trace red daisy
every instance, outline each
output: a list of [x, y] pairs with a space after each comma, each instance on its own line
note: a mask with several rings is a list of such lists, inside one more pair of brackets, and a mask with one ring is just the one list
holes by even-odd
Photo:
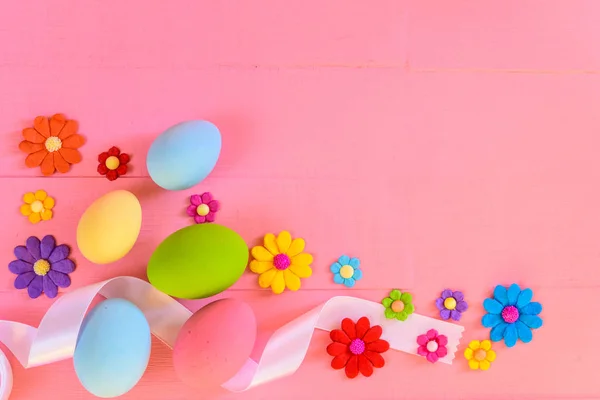
[[121, 153], [120, 149], [113, 146], [106, 152], [99, 154], [98, 158], [99, 164], [97, 170], [101, 175], [105, 175], [109, 181], [114, 181], [119, 177], [127, 173], [127, 165], [130, 160], [128, 153]]
[[361, 317], [356, 324], [350, 319], [346, 317], [341, 323], [342, 330], [338, 329], [330, 331], [330, 336], [333, 343], [329, 344], [327, 348], [328, 354], [334, 357], [331, 363], [332, 368], [337, 369], [341, 369], [345, 367], [345, 372], [348, 378], [355, 378], [359, 372], [366, 377], [372, 376], [373, 368], [380, 368], [384, 366], [385, 362], [380, 353], [386, 352], [389, 348], [389, 344], [387, 341], [380, 339], [382, 332], [382, 328], [378, 325], [370, 327], [370, 320], [366, 317]]

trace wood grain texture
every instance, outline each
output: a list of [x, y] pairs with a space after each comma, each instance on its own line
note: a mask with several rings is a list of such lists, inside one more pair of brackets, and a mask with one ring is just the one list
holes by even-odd
[[[418, 312], [435, 317], [434, 299], [445, 286], [464, 290], [471, 307], [461, 322], [467, 329], [454, 366], [434, 365], [406, 354], [386, 352], [386, 367], [367, 379], [349, 380], [329, 366], [327, 334], [316, 332], [305, 363], [295, 375], [238, 395], [223, 392], [199, 393], [184, 386], [174, 374], [170, 350], [155, 340], [150, 365], [140, 384], [122, 399], [156, 400], [227, 399], [479, 399], [600, 398], [594, 370], [600, 351], [594, 344], [599, 324], [593, 318], [600, 277], [598, 273], [600, 224], [599, 160], [600, 128], [597, 106], [600, 100], [599, 3], [593, 0], [449, 1], [421, 0], [286, 0], [155, 0], [122, 2], [115, 0], [21, 0], [7, 4], [0, 16], [0, 183], [0, 263], [11, 261], [13, 247], [32, 235], [54, 234], [58, 241], [74, 245], [77, 220], [90, 201], [112, 189], [127, 188], [139, 197], [144, 213], [142, 233], [128, 257], [107, 267], [90, 264], [73, 248], [78, 267], [69, 290], [118, 275], [145, 277], [145, 265], [153, 248], [168, 234], [191, 223], [184, 211], [190, 194], [210, 190], [223, 204], [218, 221], [238, 231], [251, 246], [266, 232], [287, 229], [304, 238], [315, 257], [314, 276], [303, 281], [302, 291], [275, 296], [256, 287], [256, 276], [248, 271], [231, 289], [214, 298], [235, 297], [248, 301], [259, 318], [259, 338], [253, 356], [258, 358], [269, 335], [280, 326], [334, 295], [349, 294], [378, 302], [392, 286], [412, 289]], [[223, 132], [223, 154], [211, 176], [191, 191], [165, 193], [150, 181], [143, 159], [155, 135], [177, 122], [197, 118], [214, 121]], [[469, 340], [486, 338], [489, 331], [481, 327], [482, 303], [497, 283], [530, 286], [544, 306], [544, 327], [534, 333], [534, 342], [509, 349], [497, 344], [498, 358], [488, 373], [469, 372], [461, 354]], [[62, 112], [78, 120], [88, 143], [82, 148], [84, 160], [65, 175], [42, 178], [38, 170], [26, 169], [18, 146], [21, 130], [36, 116]], [[77, 381], [70, 360], [25, 371], [11, 356], [15, 377], [14, 399], [92, 399]], [[53, 300], [32, 300], [12, 287], [14, 275], [0, 268], [0, 318], [37, 325]], [[33, 226], [17, 213], [22, 193], [42, 188], [57, 199], [55, 219]], [[332, 283], [328, 265], [345, 251], [361, 257], [366, 275], [356, 288], [344, 291]], [[127, 177], [111, 183], [96, 174], [97, 155], [115, 144], [133, 156]], [[195, 311], [211, 300], [182, 302]]]

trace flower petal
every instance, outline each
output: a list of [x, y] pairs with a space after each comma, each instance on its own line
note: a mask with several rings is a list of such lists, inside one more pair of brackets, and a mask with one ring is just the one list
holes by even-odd
[[[51, 153], [53, 156], [53, 160], [54, 166], [56, 170], [62, 173], [64, 173], [68, 172], [70, 168], [70, 164], [65, 160], [60, 151]], [[77, 150], [72, 150], [75, 151]]]
[[532, 329], [537, 329], [543, 326], [543, 321], [539, 316], [535, 315], [522, 315], [524, 314], [520, 315], [519, 320], [527, 326]]
[[339, 273], [335, 273], [333, 278], [334, 282], [334, 283], [339, 284], [344, 284], [345, 280], [344, 277], [343, 279]]
[[448, 353], [447, 349], [445, 346], [442, 346], [438, 347], [438, 348], [436, 352], [435, 352], [438, 357], [441, 358], [445, 357]]
[[292, 239], [290, 233], [287, 231], [282, 231], [277, 237], [277, 242], [278, 248], [280, 253], [286, 253], [288, 250], [291, 244]]
[[57, 296], [58, 292], [58, 288], [57, 286], [48, 275], [42, 276], [43, 280], [43, 292], [45, 293], [47, 297], [51, 298], [55, 298]]
[[494, 297], [502, 306], [508, 305], [508, 299], [507, 290], [504, 286], [500, 285], [497, 285], [494, 290]]
[[429, 341], [429, 339], [427, 336], [427, 335], [422, 334], [417, 337], [417, 344], [421, 345], [422, 346], [426, 346]]
[[273, 262], [269, 262], [269, 261], [265, 262], [256, 260], [252, 260], [250, 263], [250, 270], [255, 273], [260, 274], [261, 274], [273, 268], [274, 268]]
[[489, 340], [482, 340], [481, 343], [480, 348], [487, 351], [491, 349], [491, 341]]
[[516, 304], [516, 305], [519, 309], [525, 306], [530, 303], [533, 296], [533, 292], [531, 289], [527, 288], [520, 292], [517, 299]]
[[49, 263], [54, 263], [65, 259], [69, 256], [70, 252], [70, 248], [66, 245], [62, 244], [63, 245], [56, 246], [52, 253], [48, 259]]
[[344, 285], [349, 288], [350, 288], [354, 287], [356, 282], [355, 279], [351, 278], [345, 278], [344, 281]]
[[342, 329], [347, 336], [351, 339], [353, 339], [357, 338], [356, 325], [350, 318], [344, 318], [342, 321], [341, 325]]
[[292, 265], [287, 269], [292, 272], [300, 278], [307, 278], [311, 276], [312, 274], [312, 270], [309, 266], [305, 265], [296, 265], [292, 263]]
[[458, 301], [457, 305], [456, 306], [456, 310], [460, 312], [464, 312], [468, 309], [468, 305], [467, 302], [463, 301]]
[[56, 169], [54, 163], [54, 153], [50, 153], [46, 151], [46, 153], [40, 165], [40, 168], [43, 175], [48, 176], [52, 175], [55, 171]]
[[362, 354], [373, 364], [371, 365], [376, 368], [381, 368], [385, 365], [385, 361], [383, 357], [382, 357], [380, 353], [367, 350]]
[[356, 333], [357, 337], [362, 339], [371, 326], [370, 323], [369, 319], [366, 317], [362, 317], [357, 321], [356, 326]]
[[335, 329], [330, 332], [330, 337], [332, 341], [341, 343], [347, 345], [351, 344], [351, 340], [347, 335], [342, 329]]
[[[78, 149], [79, 148], [85, 144], [85, 138], [82, 136], [78, 134], [73, 134], [66, 138], [67, 139], [62, 140], [62, 148], [74, 149]], [[62, 131], [61, 134], [62, 136]]]
[[402, 294], [399, 290], [395, 289], [391, 291], [389, 297], [393, 300], [400, 300]]
[[29, 271], [20, 274], [16, 277], [14, 283], [14, 287], [17, 289], [23, 289], [27, 287], [30, 283], [37, 275], [33, 271]]
[[286, 286], [284, 278], [283, 271], [280, 271], [275, 269], [276, 273], [272, 283], [271, 284], [271, 288], [273, 293], [276, 294], [280, 294], [284, 291]]
[[405, 321], [408, 317], [409, 314], [407, 313], [406, 309], [398, 313], [396, 313], [396, 319], [400, 321]]
[[358, 269], [355, 269], [352, 278], [356, 281], [362, 279], [363, 275], [362, 270]]
[[373, 352], [382, 353], [388, 351], [390, 347], [388, 342], [385, 340], [380, 339], [373, 342], [369, 343], [366, 344], [366, 349]]
[[50, 128], [49, 121], [47, 117], [39, 116], [34, 119], [34, 128], [35, 130], [46, 138], [50, 137]]
[[36, 237], [34, 236], [30, 236], [26, 241], [26, 245], [27, 249], [32, 256], [35, 260], [39, 260], [41, 257], [40, 240]]
[[313, 257], [311, 254], [307, 253], [301, 253], [291, 258], [291, 264], [294, 265], [304, 265], [309, 266], [313, 261]]
[[35, 224], [41, 221], [41, 214], [39, 213], [32, 213], [28, 216], [28, 219], [31, 223]]
[[26, 158], [25, 161], [26, 166], [30, 168], [36, 167], [41, 165], [41, 164], [45, 158], [49, 153], [48, 152], [44, 147], [43, 149], [29, 154]]
[[24, 216], [28, 216], [32, 213], [31, 206], [30, 204], [23, 204], [20, 208], [20, 213]]
[[453, 293], [452, 290], [448, 289], [445, 289], [441, 294], [441, 298], [445, 300], [446, 299], [450, 297], [452, 297]]
[[438, 334], [437, 330], [433, 329], [429, 329], [426, 334], [429, 339], [431, 340], [436, 339], [436, 338]]
[[358, 367], [360, 372], [363, 376], [368, 377], [372, 375], [373, 373], [373, 366], [369, 360], [363, 354], [359, 355], [358, 356]]
[[64, 115], [60, 114], [56, 114], [50, 118], [49, 122], [50, 132], [51, 136], [59, 136], [59, 135], [66, 123], [66, 118]]
[[42, 144], [45, 142], [46, 138], [35, 130], [36, 129], [30, 128], [25, 128], [22, 132], [24, 139], [28, 142], [32, 144]]
[[516, 344], [518, 336], [517, 335], [517, 331], [515, 325], [516, 324], [507, 324], [506, 331], [505, 329], [504, 336], [504, 340], [507, 347], [512, 347]]
[[37, 190], [34, 194], [35, 199], [38, 200], [42, 201], [46, 199], [47, 195], [47, 193], [43, 190]]
[[521, 290], [518, 284], [514, 283], [508, 288], [507, 294], [508, 298], [508, 304], [511, 305], [515, 305], [519, 296], [521, 292]]
[[[201, 198], [200, 195], [195, 194], [190, 197], [190, 201], [191, 205], [196, 206], [196, 207], [202, 204]], [[106, 152], [107, 156], [109, 155]]]
[[213, 200], [212, 194], [208, 192], [206, 192], [201, 195], [201, 199], [203, 204], [207, 204]]
[[58, 287], [65, 288], [70, 286], [71, 285], [71, 281], [70, 277], [66, 274], [51, 269], [48, 273], [47, 275]]
[[490, 362], [493, 362], [496, 358], [496, 352], [493, 350], [488, 350], [486, 354], [486, 360]]
[[418, 347], [417, 352], [418, 355], [426, 357], [429, 353], [429, 352], [425, 346], [423, 345], [422, 345]]
[[412, 296], [410, 293], [406, 292], [403, 292], [401, 296], [401, 300], [406, 304], [404, 305], [411, 303], [412, 301]]
[[433, 363], [437, 362], [439, 358], [436, 353], [430, 352], [426, 357], [427, 361]]
[[23, 199], [24, 203], [31, 205], [36, 199], [35, 198], [35, 194], [32, 192], [28, 192], [23, 195]]
[[28, 295], [32, 298], [36, 298], [40, 296], [42, 294], [43, 290], [43, 280], [42, 276], [40, 276], [36, 275], [27, 287], [28, 291]]
[[300, 238], [295, 238], [291, 243], [291, 244], [286, 253], [289, 257], [293, 257], [303, 252], [305, 247], [305, 243], [304, 239]]
[[351, 258], [349, 262], [349, 265], [353, 267], [355, 269], [359, 269], [360, 267], [360, 260], [357, 258]]
[[474, 370], [478, 370], [480, 362], [473, 359], [471, 360], [469, 360], [469, 365], [470, 369]]
[[16, 246], [14, 249], [14, 254], [18, 259], [26, 262], [32, 264], [36, 261], [29, 252], [25, 246]]
[[296, 291], [300, 289], [301, 285], [301, 283], [300, 278], [291, 271], [287, 269], [283, 271], [283, 275], [286, 287], [290, 290], [292, 291]]
[[33, 271], [33, 265], [24, 261], [20, 260], [14, 260], [9, 263], [8, 267], [10, 271], [11, 272], [18, 275], [27, 272]]
[[219, 211], [220, 207], [220, 203], [217, 200], [213, 200], [208, 203], [209, 209], [210, 211], [215, 212]]
[[332, 368], [337, 369], [343, 369], [352, 355], [353, 354], [349, 352], [345, 352], [338, 355], [333, 358], [331, 364]]
[[495, 342], [501, 341], [508, 326], [509, 325], [504, 322], [502, 322], [491, 329], [490, 334], [490, 339]]
[[436, 339], [436, 343], [437, 342], [439, 346], [447, 346], [448, 344], [448, 339], [446, 335], [438, 335]]
[[365, 334], [363, 338], [363, 341], [368, 344], [377, 340], [381, 337], [382, 331], [382, 327], [378, 325], [375, 325], [370, 328]]
[[254, 258], [259, 261], [268, 261], [272, 262], [274, 258], [273, 254], [272, 254], [264, 247], [259, 245], [252, 248], [251, 253]]
[[46, 210], [45, 208], [40, 214], [42, 220], [50, 220], [52, 217], [52, 211], [50, 210]]
[[43, 201], [43, 205], [46, 210], [50, 210], [54, 207], [55, 203], [55, 199], [49, 196]]
[[56, 244], [55, 239], [52, 235], [47, 235], [42, 238], [40, 246], [41, 259], [47, 259], [51, 256], [50, 255], [54, 249]]
[[460, 302], [464, 300], [464, 294], [460, 291], [454, 291], [453, 294], [453, 296], [457, 302]]
[[359, 373], [358, 362], [358, 358], [356, 355], [352, 355], [348, 361], [345, 368], [345, 372], [347, 377], [351, 379], [355, 378], [358, 374]]
[[501, 313], [503, 309], [503, 305], [501, 303], [494, 299], [486, 298], [483, 303], [484, 308], [488, 313], [493, 314], [499, 314]]
[[214, 212], [210, 211], [209, 212], [206, 216], [206, 221], [209, 222], [214, 222], [215, 220], [216, 214]]
[[34, 143], [24, 140], [19, 143], [19, 149], [23, 152], [29, 154], [45, 149], [45, 144], [43, 143]]
[[385, 309], [384, 314], [387, 319], [390, 319], [397, 318], [398, 315], [389, 307]]
[[542, 305], [538, 302], [532, 302], [530, 303], [519, 310], [521, 314], [532, 315], [538, 315], [542, 310]]
[[456, 310], [452, 310], [451, 313], [451, 318], [456, 321], [460, 321], [461, 317], [461, 312]]
[[405, 307], [404, 312], [406, 312], [408, 316], [409, 315], [413, 313], [414, 313], [415, 308], [413, 304], [411, 302], [410, 304], [406, 304]]
[[474, 359], [473, 358], [474, 354], [472, 349], [470, 348], [466, 348], [464, 352], [464, 357], [468, 360]]
[[81, 162], [82, 158], [82, 157], [79, 151], [75, 149], [71, 148], [67, 148], [63, 147], [58, 152], [67, 163], [71, 164], [75, 164]]
[[479, 362], [479, 366], [481, 370], [488, 370], [490, 367], [490, 362], [486, 360], [482, 360]]
[[387, 308], [391, 307], [391, 305], [393, 301], [391, 298], [387, 297], [382, 300], [382, 305]]
[[471, 342], [470, 340], [468, 347], [473, 350], [478, 350], [481, 346], [481, 342], [477, 340], [472, 340]]
[[444, 303], [444, 299], [440, 298], [437, 298], [435, 304], [437, 309], [440, 310], [440, 311], [445, 309]]
[[447, 309], [444, 309], [440, 311], [440, 316], [443, 320], [447, 320], [449, 319], [451, 315], [451, 311]]
[[334, 343], [330, 343], [327, 347], [327, 353], [332, 356], [336, 356], [341, 354], [347, 352], [348, 348], [348, 346], [338, 342], [332, 342]]
[[75, 134], [78, 130], [78, 125], [77, 121], [73, 120], [67, 120], [58, 137], [63, 141], [68, 138]]
[[275, 235], [271, 233], [267, 233], [264, 237], [263, 240], [264, 248], [272, 254], [275, 255], [279, 254], [278, 245], [277, 247], [276, 239]]
[[197, 206], [191, 205], [189, 205], [186, 210], [187, 215], [191, 217], [194, 217], [196, 214], [197, 216]]
[[278, 271], [277, 269], [273, 268], [270, 269], [260, 274], [258, 281], [259, 286], [262, 288], [266, 288], [270, 287]]
[[348, 265], [350, 261], [350, 257], [346, 256], [348, 255], [343, 255], [338, 258], [338, 262], [343, 266], [344, 265]]
[[341, 264], [340, 264], [337, 262], [330, 266], [330, 271], [335, 274], [339, 272], [341, 268]]
[[52, 263], [51, 268], [52, 270], [67, 274], [72, 273], [75, 269], [75, 264], [72, 260], [68, 259], [65, 259], [54, 263]]
[[207, 222], [206, 221], [206, 216], [196, 215], [195, 214], [194, 219], [195, 223], [199, 224]]
[[515, 325], [518, 337], [522, 342], [527, 343], [531, 342], [532, 338], [532, 334], [531, 329], [522, 322], [520, 321], [516, 321], [514, 325]]
[[483, 318], [482, 319], [482, 325], [487, 328], [492, 328], [499, 324], [503, 322], [503, 321], [502, 317], [498, 314], [485, 314]]

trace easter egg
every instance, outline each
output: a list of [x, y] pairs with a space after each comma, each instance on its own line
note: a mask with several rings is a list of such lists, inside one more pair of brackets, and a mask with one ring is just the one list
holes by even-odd
[[155, 287], [165, 293], [174, 297], [189, 299], [207, 298], [221, 292], [235, 283], [243, 273], [247, 264], [249, 251], [243, 239], [234, 231], [224, 226], [212, 223], [194, 225], [183, 228], [171, 234], [158, 246], [151, 256], [147, 268], [148, 281]]
[[147, 168], [150, 176], [156, 184], [167, 190], [184, 190], [196, 185], [208, 176], [215, 166], [221, 150], [221, 135], [217, 127], [208, 121], [196, 120], [180, 123], [166, 130], [153, 141], [147, 154]]
[[86, 390], [98, 397], [107, 398], [117, 397], [127, 392], [135, 386], [145, 372], [149, 360], [151, 345], [151, 334], [149, 325], [142, 311], [132, 303], [126, 300], [117, 298], [112, 298], [101, 302], [88, 313], [81, 326], [73, 358], [74, 367], [77, 377]]
[[107, 264], [118, 260], [125, 256], [133, 247], [138, 237], [141, 228], [142, 216], [141, 206], [135, 195], [125, 190], [117, 190], [108, 193], [95, 200], [86, 210], [80, 218], [77, 229], [77, 245], [83, 256], [90, 261], [97, 264]]
[[173, 361], [175, 370], [180, 379], [187, 384], [200, 389], [223, 384], [236, 374], [244, 364], [250, 355], [255, 342], [257, 326], [253, 310], [247, 303], [234, 299], [222, 299], [209, 304], [193, 314], [180, 330], [173, 349]]

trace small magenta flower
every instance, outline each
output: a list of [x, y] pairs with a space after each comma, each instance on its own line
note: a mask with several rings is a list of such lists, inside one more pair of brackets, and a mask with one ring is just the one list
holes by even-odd
[[448, 340], [446, 336], [439, 334], [435, 329], [431, 329], [425, 334], [419, 335], [417, 338], [418, 350], [418, 354], [425, 357], [429, 362], [434, 363], [447, 355], [447, 348]]
[[187, 209], [187, 213], [191, 218], [192, 216], [197, 224], [215, 221], [215, 213], [220, 209], [220, 205], [218, 201], [213, 199], [211, 193], [206, 192], [201, 195], [192, 195], [190, 198], [190, 204]]

